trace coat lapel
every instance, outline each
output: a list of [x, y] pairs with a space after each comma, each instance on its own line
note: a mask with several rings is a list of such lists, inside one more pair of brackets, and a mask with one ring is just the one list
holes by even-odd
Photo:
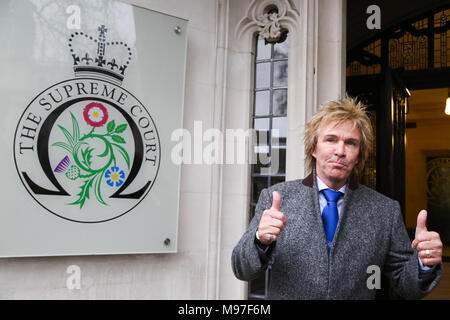
[[324, 256], [325, 262], [328, 258], [326, 238], [323, 223], [319, 202], [319, 198], [317, 190], [315, 175], [315, 169], [312, 173], [302, 180], [302, 184], [307, 187], [308, 193], [310, 198], [312, 202], [312, 206], [311, 219], [313, 223], [312, 225], [315, 226], [316, 236], [317, 241], [321, 249], [321, 254], [323, 258]]
[[330, 256], [332, 252], [336, 242], [338, 241], [340, 233], [346, 231], [343, 231], [346, 225], [346, 221], [348, 220], [348, 213], [349, 215], [348, 208], [354, 191], [355, 190], [349, 187], [346, 191], [343, 202], [342, 209], [338, 223], [335, 234], [333, 240], [332, 246], [330, 250]]

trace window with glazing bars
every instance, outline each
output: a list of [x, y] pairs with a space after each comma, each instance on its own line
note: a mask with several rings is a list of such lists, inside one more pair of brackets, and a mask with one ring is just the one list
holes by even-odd
[[[288, 34], [286, 31], [276, 43], [268, 43], [262, 39], [258, 39], [256, 43], [254, 90], [253, 128], [256, 134], [256, 140], [253, 146], [254, 163], [251, 172], [251, 191], [250, 218], [253, 218], [257, 201], [262, 190], [275, 184], [285, 181], [286, 138], [287, 128], [287, 96], [288, 74]], [[269, 271], [266, 271], [261, 277], [249, 282], [248, 299], [265, 299], [269, 282]]]

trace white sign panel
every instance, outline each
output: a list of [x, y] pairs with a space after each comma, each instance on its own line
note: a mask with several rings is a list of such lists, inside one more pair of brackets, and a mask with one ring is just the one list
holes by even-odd
[[1, 0], [0, 7], [0, 89], [2, 100], [2, 116], [0, 120], [2, 131], [0, 162], [3, 174], [0, 190], [1, 203], [0, 220], [0, 257], [176, 252], [180, 168], [171, 161], [171, 133], [182, 125], [185, 67], [187, 21], [149, 10], [118, 2], [106, 0], [89, 1]]

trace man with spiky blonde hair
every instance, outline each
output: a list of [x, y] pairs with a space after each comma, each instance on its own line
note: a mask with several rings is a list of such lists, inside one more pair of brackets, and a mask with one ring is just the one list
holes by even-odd
[[319, 133], [320, 124], [335, 120], [337, 125], [345, 121], [350, 121], [354, 127], [359, 129], [360, 134], [358, 162], [354, 169], [354, 173], [358, 175], [362, 173], [365, 161], [373, 144], [374, 137], [370, 120], [365, 111], [365, 106], [348, 97], [337, 102], [335, 101], [331, 101], [325, 104], [316, 112], [311, 120], [307, 124], [304, 136], [305, 150], [305, 163], [308, 171], [312, 172], [315, 167], [316, 161], [313, 153], [317, 144]]
[[410, 242], [403, 222], [398, 202], [388, 198], [362, 185], [357, 182], [374, 139], [370, 121], [363, 105], [348, 97], [336, 101], [330, 101], [321, 106], [307, 125], [304, 136], [306, 168], [311, 172], [305, 179], [284, 182], [263, 190], [261, 194], [249, 227], [233, 250], [232, 257], [232, 269], [237, 278], [248, 281], [255, 278], [267, 269], [271, 268], [271, 278], [268, 295], [272, 299], [374, 299], [380, 283], [371, 283], [371, 270], [379, 270], [392, 280], [394, 290], [402, 297], [412, 299], [421, 298], [433, 290], [442, 276], [442, 243], [438, 233], [426, 230], [427, 211], [423, 210], [418, 215], [414, 242]]

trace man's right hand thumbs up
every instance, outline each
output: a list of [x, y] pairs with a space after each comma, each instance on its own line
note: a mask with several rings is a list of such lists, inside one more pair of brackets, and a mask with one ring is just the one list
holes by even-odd
[[272, 194], [273, 197], [272, 206], [270, 209], [264, 211], [259, 224], [257, 234], [260, 242], [265, 245], [269, 245], [273, 242], [277, 240], [280, 233], [284, 228], [286, 223], [286, 218], [284, 214], [280, 211], [281, 199], [280, 195], [276, 190]]

